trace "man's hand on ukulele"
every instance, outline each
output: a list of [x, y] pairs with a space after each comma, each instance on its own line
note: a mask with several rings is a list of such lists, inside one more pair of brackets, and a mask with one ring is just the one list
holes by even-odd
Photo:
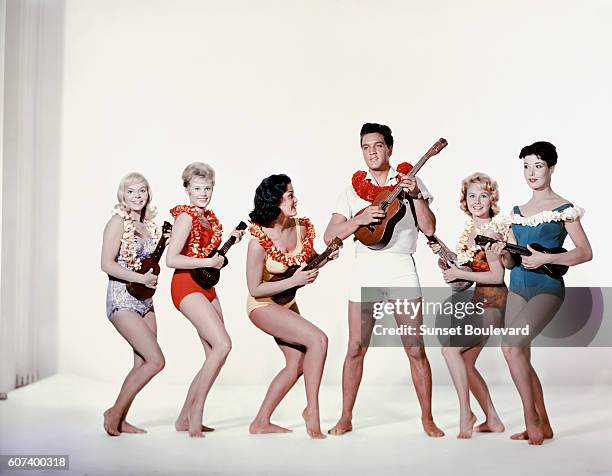
[[356, 216], [357, 224], [361, 226], [381, 223], [384, 218], [386, 214], [380, 207], [372, 205], [364, 209], [362, 213]]
[[427, 244], [434, 253], [437, 254], [441, 251], [441, 245], [438, 243], [431, 241], [430, 240]]
[[399, 174], [401, 178], [399, 183], [405, 193], [413, 197], [417, 196], [419, 189], [417, 184], [416, 177], [409, 175]]

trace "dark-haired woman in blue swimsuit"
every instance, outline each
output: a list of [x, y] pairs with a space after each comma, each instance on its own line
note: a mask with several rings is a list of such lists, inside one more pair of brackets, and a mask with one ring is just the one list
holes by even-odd
[[[545, 438], [552, 438], [553, 433], [545, 407], [541, 383], [530, 361], [530, 343], [551, 320], [560, 308], [565, 295], [564, 280], [550, 277], [537, 268], [548, 263], [572, 266], [591, 260], [593, 252], [580, 222], [583, 210], [574, 206], [551, 189], [551, 178], [558, 158], [554, 145], [547, 142], [538, 142], [523, 148], [519, 156], [523, 161], [525, 179], [532, 190], [532, 197], [526, 204], [514, 207], [512, 217], [512, 230], [507, 242], [529, 247], [533, 254], [518, 261], [499, 244], [492, 246], [492, 251], [500, 253], [505, 267], [511, 269], [510, 284], [506, 310], [506, 327], [517, 328], [529, 325], [529, 338], [519, 341], [506, 340], [502, 348], [514, 382], [519, 392], [523, 406], [526, 430], [510, 437], [515, 440], [528, 440], [529, 444], [541, 445]], [[539, 253], [528, 246], [534, 242], [547, 247], [561, 247], [568, 233], [575, 246], [572, 250], [558, 254]]]

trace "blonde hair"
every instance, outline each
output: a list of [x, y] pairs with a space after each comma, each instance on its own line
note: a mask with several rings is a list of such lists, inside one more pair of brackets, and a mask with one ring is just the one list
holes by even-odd
[[471, 184], [476, 184], [481, 186], [483, 190], [490, 194], [491, 202], [489, 214], [491, 218], [500, 212], [498, 204], [499, 196], [498, 183], [485, 173], [477, 172], [463, 179], [461, 186], [460, 201], [460, 208], [469, 216], [471, 216], [467, 206], [467, 190]]
[[201, 162], [193, 162], [186, 167], [182, 174], [183, 187], [187, 188], [194, 177], [200, 177], [210, 182], [214, 187], [215, 181], [215, 172], [213, 168], [209, 165]]
[[137, 172], [127, 173], [121, 180], [117, 192], [118, 206], [119, 206], [129, 213], [131, 209], [127, 204], [125, 200], [125, 189], [130, 185], [135, 183], [144, 182], [146, 186], [148, 194], [148, 199], [144, 209], [144, 216], [141, 215], [141, 220], [145, 218], [148, 219], [153, 219], [156, 215], [156, 208], [152, 206], [152, 192], [148, 180], [141, 174]]

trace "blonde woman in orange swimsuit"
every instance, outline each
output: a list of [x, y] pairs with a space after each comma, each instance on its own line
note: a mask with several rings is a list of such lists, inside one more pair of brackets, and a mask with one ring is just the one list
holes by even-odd
[[[167, 266], [176, 269], [171, 286], [172, 299], [175, 306], [196, 328], [205, 353], [205, 360], [202, 367], [195, 376], [190, 386], [183, 406], [175, 424], [176, 431], [188, 431], [191, 437], [203, 437], [202, 431], [213, 431], [202, 424], [205, 400], [231, 349], [231, 340], [225, 328], [221, 306], [214, 287], [206, 291], [192, 279], [189, 270], [204, 267], [222, 268], [225, 260], [218, 254], [211, 258], [207, 257], [212, 250], [220, 246], [222, 235], [222, 226], [213, 212], [207, 208], [210, 202], [215, 182], [214, 170], [209, 165], [197, 162], [187, 166], [182, 175], [183, 185], [191, 205], [178, 205], [172, 209], [171, 213], [175, 219], [172, 234], [172, 239], [168, 247], [166, 259]], [[234, 230], [233, 235], [240, 240], [245, 232]]]
[[[471, 267], [470, 271], [460, 269], [454, 266], [443, 272], [445, 281], [466, 280], [475, 282], [476, 286], [472, 301], [481, 304], [484, 310], [483, 314], [470, 317], [479, 320], [480, 326], [499, 326], [503, 321], [507, 291], [504, 281], [504, 269], [498, 254], [489, 251], [489, 244], [484, 248], [475, 245], [474, 238], [479, 234], [505, 241], [510, 226], [498, 214], [499, 193], [497, 183], [487, 175], [482, 173], [475, 173], [462, 181], [460, 200], [460, 207], [470, 218], [467, 223], [456, 250], [459, 263]], [[478, 432], [503, 432], [505, 428], [493, 404], [486, 382], [474, 365], [487, 339], [480, 336], [474, 341], [468, 341], [461, 337], [461, 346], [444, 346], [442, 351], [459, 398], [460, 408], [460, 429], [458, 437], [462, 439], [471, 438], [476, 418], [470, 407], [470, 390], [475, 396], [485, 415], [485, 422], [475, 427]], [[441, 245], [430, 243], [432, 250], [437, 253]]]
[[[295, 299], [284, 305], [277, 304], [269, 297], [291, 288], [312, 283], [317, 278], [318, 270], [305, 271], [300, 269], [291, 277], [270, 283], [271, 276], [284, 273], [290, 265], [303, 265], [313, 253], [314, 227], [307, 218], [297, 218], [297, 200], [289, 177], [281, 174], [271, 176], [263, 180], [256, 190], [253, 210], [250, 214], [252, 224], [250, 231], [253, 237], [249, 243], [247, 261], [247, 282], [249, 292], [247, 310], [251, 321], [259, 328], [274, 338], [285, 358], [285, 366], [272, 380], [258, 413], [248, 429], [252, 434], [269, 433], [284, 433], [292, 431], [270, 422], [271, 415], [284, 397], [303, 373], [306, 390], [307, 405], [302, 414], [308, 435], [312, 438], [326, 438], [320, 428], [318, 395], [327, 351], [327, 337], [324, 332], [300, 315]], [[334, 259], [339, 255], [336, 251], [329, 258]]]

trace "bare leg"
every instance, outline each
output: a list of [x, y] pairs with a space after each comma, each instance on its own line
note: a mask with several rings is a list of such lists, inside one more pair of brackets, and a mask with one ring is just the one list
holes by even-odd
[[257, 414], [249, 428], [250, 433], [254, 434], [269, 433], [285, 433], [292, 431], [288, 429], [271, 423], [271, 415], [288, 392], [292, 388], [303, 373], [303, 365], [306, 348], [290, 345], [279, 340], [276, 341], [285, 358], [285, 367], [275, 376], [270, 385], [265, 397]]
[[[509, 338], [502, 348], [505, 357], [509, 366], [512, 378], [519, 392], [522, 401], [528, 439], [529, 444], [541, 445], [544, 439], [543, 423], [537, 412], [535, 403], [537, 390], [532, 384], [534, 370], [531, 365], [530, 358], [529, 342], [520, 342]], [[508, 315], [514, 318], [508, 320], [510, 327], [521, 327], [529, 323], [532, 338], [538, 334], [554, 316], [563, 302], [559, 297], [548, 294], [541, 294], [534, 297], [528, 302], [511, 291], [508, 296]], [[519, 439], [517, 435], [513, 435], [513, 439]], [[540, 403], [543, 407], [543, 396]]]
[[462, 353], [462, 357], [466, 365], [468, 377], [468, 382], [470, 390], [477, 400], [485, 415], [485, 421], [476, 427], [474, 431], [481, 432], [504, 432], [505, 428], [493, 404], [488, 387], [482, 376], [475, 366], [475, 362], [482, 349], [479, 345], [468, 349]]
[[210, 351], [192, 384], [193, 388], [191, 396], [187, 395], [186, 402], [189, 406], [187, 414], [189, 436], [194, 437], [202, 437], [202, 422], [205, 400], [231, 349], [231, 341], [227, 333], [222, 319], [213, 305], [202, 294], [194, 293], [184, 297], [180, 304], [180, 310], [195, 327], [204, 347], [205, 341], [210, 347]]
[[[361, 380], [363, 371], [363, 363], [365, 355], [368, 349], [369, 341], [373, 327], [372, 314], [368, 309], [372, 306], [367, 303], [363, 303], [349, 301], [348, 308], [349, 340], [343, 367], [342, 386], [343, 396], [342, 413], [340, 418], [334, 427], [327, 432], [333, 435], [340, 435], [352, 431], [352, 414]], [[364, 319], [362, 319], [362, 306], [363, 308]]]
[[[532, 388], [536, 410], [541, 423], [544, 436], [544, 439], [552, 439], [554, 435], [545, 406], [542, 385], [532, 365], [531, 367], [531, 380]], [[528, 440], [528, 435], [526, 430], [512, 435], [510, 439], [517, 440]], [[530, 362], [531, 362], [531, 349], [527, 347], [527, 355]]]
[[[126, 417], [133, 402], [133, 398], [125, 410], [119, 427], [120, 432], [125, 433], [146, 433], [146, 430], [135, 426], [126, 421]], [[143, 316], [143, 320], [157, 338], [157, 331], [156, 318], [154, 312], [152, 311]], [[132, 371], [144, 364], [144, 359], [138, 355], [138, 353], [134, 352], [134, 365]]]
[[467, 439], [472, 437], [472, 433], [476, 418], [470, 407], [470, 400], [467, 367], [461, 355], [462, 348], [458, 347], [443, 347], [442, 352], [449, 370], [454, 385], [458, 395], [460, 407], [460, 431], [457, 438], [462, 439]]
[[[126, 310], [119, 310], [113, 314], [111, 321], [120, 334], [125, 338], [142, 360], [142, 364], [137, 360], [138, 365], [133, 368], [126, 377], [114, 405], [104, 412], [104, 428], [109, 435], [117, 437], [120, 433], [120, 427], [130, 406], [138, 392], [158, 373], [162, 370], [165, 364], [165, 360], [157, 342], [155, 334], [139, 314]], [[149, 313], [153, 321], [155, 317], [153, 313]]]
[[[195, 400], [196, 388], [197, 387], [196, 383], [200, 379], [203, 368], [201, 368], [196, 374], [193, 379], [188, 390], [188, 392], [183, 405], [175, 423], [175, 427], [176, 431], [188, 431], [189, 424], [188, 419], [188, 413]], [[212, 304], [222, 322], [224, 323], [222, 311], [218, 297], [210, 304]], [[208, 358], [212, 351], [211, 347], [206, 340], [201, 340], [205, 353], [205, 358]], [[210, 432], [214, 431], [214, 428], [202, 425], [202, 432]]]
[[[444, 436], [444, 432], [435, 424], [432, 413], [432, 385], [431, 368], [427, 358], [424, 345], [421, 337], [402, 335], [401, 337], [404, 349], [409, 359], [412, 379], [418, 398], [421, 410], [421, 419], [424, 430], [429, 437], [440, 437]], [[395, 314], [396, 323], [400, 326], [411, 326], [417, 329], [422, 325], [423, 319], [421, 307], [419, 305], [417, 316], [412, 316], [405, 314]], [[421, 302], [420, 297], [416, 302]]]
[[[263, 331], [286, 343], [304, 347], [305, 351], [303, 359], [303, 372], [306, 390], [307, 405], [302, 415], [305, 421], [308, 435], [312, 438], [326, 438], [320, 429], [319, 404], [318, 397], [327, 351], [327, 337], [321, 330], [298, 314], [291, 310], [275, 304], [253, 310], [250, 315], [252, 322]], [[261, 415], [262, 420], [268, 419], [281, 397], [289, 390], [288, 386], [293, 377], [284, 373], [279, 382], [276, 378], [272, 383], [256, 419]]]

